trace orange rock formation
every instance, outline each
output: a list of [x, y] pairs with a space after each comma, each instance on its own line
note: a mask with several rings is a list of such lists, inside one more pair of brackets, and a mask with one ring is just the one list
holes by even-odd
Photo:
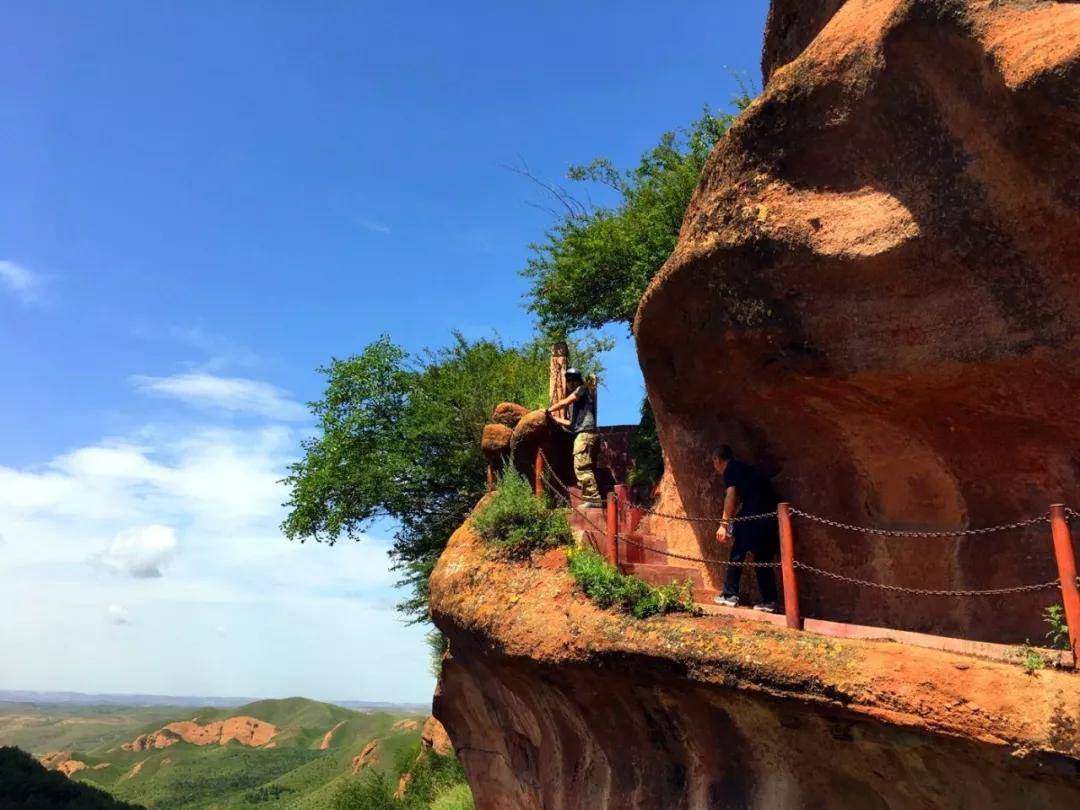
[[466, 524], [451, 539], [431, 579], [431, 616], [450, 641], [434, 706], [464, 764], [479, 810], [538, 810], [542, 808], [643, 808], [968, 807], [1073, 806], [1080, 802], [1080, 682], [1075, 674], [1048, 670], [1029, 676], [1021, 667], [889, 643], [830, 639], [722, 617], [665, 617], [641, 621], [598, 609], [578, 593], [567, 572], [505, 562], [489, 554]]
[[450, 739], [445, 729], [438, 719], [433, 716], [426, 719], [421, 735], [421, 745], [424, 750], [433, 750], [437, 755], [446, 756], [452, 751], [452, 745]]
[[200, 726], [197, 720], [172, 722], [154, 733], [140, 735], [132, 741], [121, 746], [123, 750], [138, 751], [166, 748], [181, 741], [196, 745], [225, 744], [233, 740], [243, 745], [255, 747], [267, 745], [278, 731], [274, 725], [251, 717], [237, 716], [221, 721], [215, 721]]
[[343, 725], [345, 721], [341, 721], [326, 732], [320, 744], [319, 749], [324, 750], [328, 749], [331, 743], [334, 733]]
[[[676, 250], [645, 293], [634, 325], [640, 360], [667, 461], [661, 507], [696, 515], [716, 515], [721, 500], [706, 450], [721, 441], [774, 473], [782, 496], [804, 510], [849, 523], [901, 529], [990, 526], [1045, 513], [1049, 503], [1080, 501], [1080, 408], [1080, 160], [1080, 4], [1029, 0], [776, 0], [771, 8], [763, 60], [767, 86], [714, 149], [686, 214]], [[1051, 581], [1057, 577], [1047, 529], [928, 541], [869, 538], [798, 522], [797, 552], [804, 562], [862, 579], [928, 588], [983, 589]], [[1055, 593], [1042, 592], [1001, 599], [914, 599], [806, 576], [800, 583], [807, 615], [1016, 643], [1044, 635], [1040, 614]], [[645, 525], [696, 556], [717, 556], [711, 526]]]
[[378, 761], [376, 755], [379, 744], [379, 740], [375, 739], [368, 742], [357, 756], [352, 759], [352, 773], [357, 774], [363, 768], [374, 764]]

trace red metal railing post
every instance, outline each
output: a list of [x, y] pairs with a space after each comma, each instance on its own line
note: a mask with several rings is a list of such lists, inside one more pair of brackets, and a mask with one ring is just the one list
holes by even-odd
[[608, 562], [614, 566], [618, 566], [618, 548], [617, 544], [618, 524], [618, 517], [616, 496], [614, 492], [609, 492], [607, 500], [607, 548]]
[[789, 506], [788, 502], [778, 504], [777, 514], [779, 526], [782, 579], [784, 595], [784, 608], [787, 626], [794, 629], [801, 629], [802, 625], [798, 599], [798, 591], [794, 561], [794, 545]]
[[1065, 506], [1061, 504], [1055, 504], [1050, 507], [1051, 528], [1065, 617], [1068, 628], [1070, 645], [1074, 654], [1074, 667], [1077, 666], [1076, 658], [1080, 652], [1080, 590], [1077, 585], [1077, 568], [1070, 530], [1067, 522]]
[[543, 496], [543, 484], [544, 458], [541, 450], [538, 449], [536, 453], [534, 475], [534, 495], [539, 498]]

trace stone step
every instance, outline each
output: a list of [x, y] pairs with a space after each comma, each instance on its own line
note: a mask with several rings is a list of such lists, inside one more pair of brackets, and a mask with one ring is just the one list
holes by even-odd
[[703, 590], [705, 586], [701, 573], [698, 569], [678, 566], [652, 564], [646, 563], [624, 563], [621, 567], [624, 573], [631, 574], [651, 584], [659, 586], [667, 585], [673, 583], [683, 583], [689, 578], [694, 588]]
[[569, 510], [567, 514], [569, 524], [572, 529], [580, 531], [606, 532], [606, 518], [605, 511], [601, 508], [587, 507], [584, 506]]
[[628, 539], [644, 545], [651, 548], [643, 548], [631, 542], [620, 542], [620, 562], [639, 564], [640, 563], [661, 565], [680, 564], [661, 552], [668, 550], [666, 539], [655, 535], [636, 533], [628, 534]]

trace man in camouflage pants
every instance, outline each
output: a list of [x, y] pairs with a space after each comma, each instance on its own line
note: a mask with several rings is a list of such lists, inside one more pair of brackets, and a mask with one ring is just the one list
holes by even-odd
[[[575, 475], [585, 504], [589, 506], [602, 506], [594, 470], [597, 440], [597, 431], [594, 395], [577, 369], [569, 368], [565, 373], [567, 388], [570, 392], [565, 398], [553, 404], [548, 410], [555, 420], [569, 430], [574, 435], [573, 452], [573, 463]], [[552, 414], [567, 408], [571, 409], [569, 419], [562, 419]]]

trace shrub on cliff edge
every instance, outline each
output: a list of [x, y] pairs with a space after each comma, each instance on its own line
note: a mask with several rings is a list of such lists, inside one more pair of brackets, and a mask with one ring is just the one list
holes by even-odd
[[562, 509], [550, 509], [543, 499], [535, 497], [529, 482], [515, 469], [507, 467], [499, 478], [498, 487], [489, 501], [473, 519], [474, 528], [488, 544], [514, 558], [524, 558], [533, 551], [569, 543], [572, 537], [565, 513]]
[[[342, 536], [359, 540], [375, 518], [388, 517], [398, 522], [391, 557], [411, 593], [399, 609], [416, 621], [426, 621], [428, 577], [448, 538], [463, 521], [486, 490], [486, 463], [479, 441], [497, 403], [509, 401], [533, 407], [547, 403], [550, 345], [540, 338], [514, 347], [495, 339], [468, 340], [456, 333], [449, 347], [411, 355], [384, 335], [350, 358], [332, 360], [322, 371], [327, 377], [326, 391], [310, 407], [318, 423], [314, 435], [302, 443], [303, 458], [290, 466], [285, 482], [289, 489], [288, 514], [281, 526], [287, 538], [335, 543]], [[596, 355], [610, 346], [602, 340], [584, 340], [570, 343], [575, 365], [593, 374], [601, 371]]]
[[697, 612], [693, 599], [692, 586], [689, 580], [658, 587], [653, 586], [634, 576], [623, 574], [592, 549], [575, 548], [568, 551], [569, 571], [582, 591], [601, 608], [615, 607], [638, 618], [645, 618], [652, 615], [674, 612]]

